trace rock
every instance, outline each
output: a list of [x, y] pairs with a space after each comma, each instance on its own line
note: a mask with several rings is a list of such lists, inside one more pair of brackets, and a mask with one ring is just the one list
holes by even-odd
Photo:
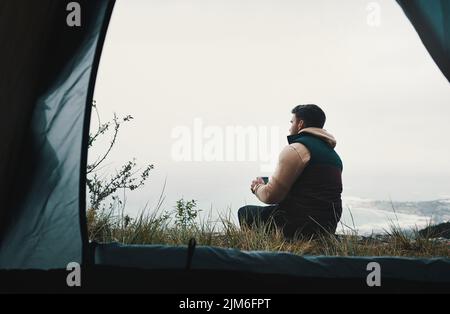
[[450, 239], [450, 222], [446, 222], [436, 225], [427, 227], [419, 231], [419, 234], [424, 237], [433, 238], [441, 238]]

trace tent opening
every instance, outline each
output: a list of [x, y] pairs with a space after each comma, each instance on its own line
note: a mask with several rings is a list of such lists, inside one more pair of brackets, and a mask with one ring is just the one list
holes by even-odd
[[[253, 250], [291, 251], [299, 254], [328, 255], [401, 255], [405, 252], [394, 244], [403, 238], [405, 246], [412, 245], [420, 234], [436, 251], [430, 252], [428, 246], [418, 253], [412, 246], [408, 256], [449, 255], [444, 243], [432, 244], [435, 238], [421, 232], [430, 224], [440, 224], [450, 219], [449, 173], [446, 166], [450, 149], [429, 134], [447, 134], [450, 94], [448, 84], [397, 3], [390, 1], [368, 2], [354, 0], [344, 4], [327, 1], [302, 1], [283, 3], [272, 1], [215, 1], [117, 2], [109, 27], [97, 79], [91, 123], [91, 143], [88, 164], [87, 210], [90, 239], [99, 242], [120, 242], [126, 244], [186, 244], [193, 236], [199, 244]], [[286, 248], [278, 234], [245, 233], [239, 226], [237, 210], [244, 205], [265, 205], [249, 191], [251, 180], [259, 176], [271, 176], [277, 163], [279, 152], [286, 146], [292, 107], [310, 103], [319, 105], [328, 116], [324, 128], [336, 137], [336, 149], [343, 161], [343, 214], [337, 229], [339, 245], [311, 245], [305, 242]], [[393, 246], [387, 250], [378, 251], [386, 242]], [[353, 240], [358, 248], [346, 251]]]

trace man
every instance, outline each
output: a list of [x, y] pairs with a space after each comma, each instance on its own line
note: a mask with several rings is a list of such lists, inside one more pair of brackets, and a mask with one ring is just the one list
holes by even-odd
[[339, 156], [335, 151], [336, 141], [334, 137], [323, 128], [326, 118], [325, 113], [316, 105], [297, 105], [292, 111], [290, 134], [287, 138], [289, 144], [280, 153], [277, 167], [267, 183], [261, 178], [252, 181], [250, 189], [260, 201], [271, 206], [245, 206], [239, 209], [238, 214], [240, 224], [251, 227], [263, 224], [273, 224], [282, 230], [286, 238], [303, 237], [313, 237], [319, 234], [334, 234], [342, 212], [342, 204], [341, 200], [342, 186], [341, 176], [343, 168], [342, 162]]

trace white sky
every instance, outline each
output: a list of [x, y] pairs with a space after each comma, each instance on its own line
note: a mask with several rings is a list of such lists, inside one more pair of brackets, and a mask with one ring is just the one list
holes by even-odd
[[[166, 178], [166, 204], [170, 209], [178, 198], [197, 199], [204, 209], [222, 210], [230, 206], [235, 210], [245, 204], [259, 204], [249, 190], [249, 183], [254, 176], [262, 175], [259, 161], [235, 162], [175, 162], [170, 154], [175, 140], [170, 135], [176, 127], [185, 126], [193, 130], [194, 118], [200, 118], [205, 126], [214, 126], [224, 130], [227, 126], [279, 127], [279, 141], [285, 141], [292, 107], [298, 104], [315, 103], [322, 107], [327, 115], [326, 129], [336, 136], [337, 150], [344, 162], [344, 196], [398, 200], [427, 200], [450, 196], [449, 140], [450, 92], [449, 84], [434, 63], [405, 15], [393, 0], [373, 1], [380, 6], [380, 26], [369, 26], [367, 5], [372, 1], [355, 0], [337, 1], [279, 1], [220, 0], [190, 1], [161, 0], [157, 1], [119, 0], [116, 4], [104, 48], [97, 81], [95, 95], [103, 120], [111, 118], [113, 113], [134, 115], [135, 120], [123, 129], [105, 171], [113, 172], [124, 161], [136, 157], [139, 163], [154, 163], [155, 167], [145, 188], [127, 197], [132, 211], [142, 209], [146, 202], [155, 204]], [[91, 152], [91, 158], [100, 151], [98, 147]]]

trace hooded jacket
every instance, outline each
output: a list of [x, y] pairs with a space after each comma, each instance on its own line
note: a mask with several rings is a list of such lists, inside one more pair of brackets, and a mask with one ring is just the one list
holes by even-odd
[[258, 199], [267, 204], [278, 204], [278, 216], [277, 224], [281, 223], [285, 228], [285, 235], [291, 236], [296, 232], [308, 235], [322, 231], [334, 233], [342, 212], [341, 196], [342, 190], [342, 180], [341, 176], [343, 168], [342, 162], [339, 156], [335, 151], [336, 140], [326, 129], [310, 127], [302, 129], [298, 134], [288, 136], [288, 145], [280, 152], [278, 164], [268, 183], [256, 185], [253, 190]]

